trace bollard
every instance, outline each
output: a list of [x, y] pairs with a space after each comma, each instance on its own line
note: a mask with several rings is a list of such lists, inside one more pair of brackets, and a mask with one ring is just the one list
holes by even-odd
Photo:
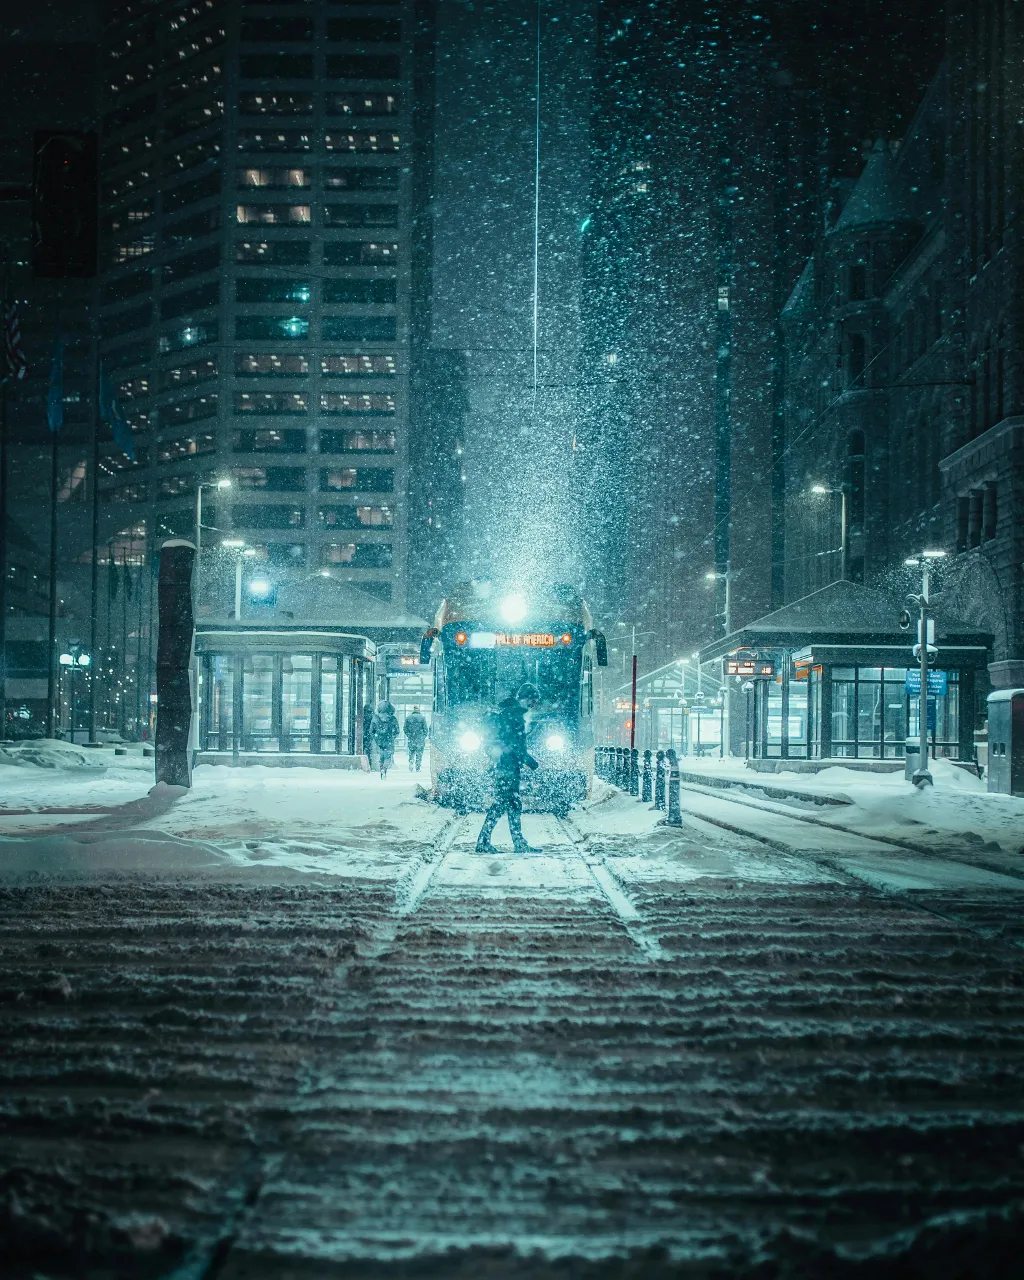
[[628, 790], [629, 773], [628, 772], [628, 749], [624, 748], [619, 748], [617, 754], [617, 786], [624, 791]]
[[642, 788], [641, 795], [641, 802], [650, 804], [652, 798], [652, 785], [651, 750], [645, 750], [643, 754]]
[[629, 792], [631, 796], [639, 796], [639, 751], [634, 748], [629, 750]]
[[656, 758], [655, 789], [654, 804], [655, 809], [665, 811], [666, 805], [665, 752], [659, 749]]
[[680, 775], [677, 756], [674, 750], [670, 749], [667, 753], [669, 768], [667, 825], [682, 826], [680, 799]]

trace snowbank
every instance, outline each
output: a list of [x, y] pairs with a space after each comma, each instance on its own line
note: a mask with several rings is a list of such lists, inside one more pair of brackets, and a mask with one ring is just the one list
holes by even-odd
[[[416, 776], [400, 769], [383, 781], [374, 775], [302, 768], [282, 769], [257, 766], [240, 769], [202, 766], [195, 772], [193, 789], [149, 785], [152, 775], [137, 769], [118, 781], [131, 796], [118, 805], [81, 804], [77, 810], [65, 802], [49, 811], [23, 804], [19, 812], [5, 794], [5, 809], [0, 811], [0, 881], [19, 882], [36, 877], [107, 879], [110, 875], [207, 876], [248, 879], [257, 874], [277, 880], [294, 875], [341, 875], [393, 880], [431, 845], [451, 813], [416, 797]], [[39, 798], [32, 788], [22, 788], [17, 799]]]
[[19, 742], [0, 743], [0, 763], [21, 768], [56, 770], [94, 774], [105, 772], [107, 762], [101, 758], [101, 752], [95, 749], [83, 748], [61, 740], [53, 739], [36, 739]]

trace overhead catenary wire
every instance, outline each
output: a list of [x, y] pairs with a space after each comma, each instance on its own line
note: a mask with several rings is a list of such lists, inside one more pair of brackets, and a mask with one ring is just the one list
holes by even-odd
[[532, 321], [533, 329], [533, 342], [532, 359], [533, 363], [532, 412], [535, 420], [537, 405], [538, 381], [539, 290], [539, 244], [541, 121], [541, 34], [542, 0], [537, 0], [536, 9], [535, 70], [534, 169], [533, 271]]

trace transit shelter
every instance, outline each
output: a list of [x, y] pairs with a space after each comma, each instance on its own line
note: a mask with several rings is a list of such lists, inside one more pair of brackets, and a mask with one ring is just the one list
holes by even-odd
[[[732, 752], [757, 758], [897, 761], [904, 758], [906, 739], [919, 735], [920, 669], [912, 653], [917, 627], [905, 632], [899, 627], [900, 602], [885, 593], [841, 580], [757, 620], [702, 649], [699, 661], [748, 659], [741, 667], [748, 674], [728, 677]], [[974, 727], [988, 689], [987, 669], [994, 637], [980, 629], [943, 614], [940, 601], [934, 609], [937, 653], [927, 681], [929, 733], [933, 756], [974, 762]]]
[[260, 763], [285, 763], [272, 757], [300, 757], [303, 763], [340, 767], [358, 764], [363, 752], [363, 707], [373, 700], [375, 647], [366, 637], [333, 631], [248, 630], [240, 629], [197, 630], [199, 760], [208, 763], [246, 763], [258, 755]]

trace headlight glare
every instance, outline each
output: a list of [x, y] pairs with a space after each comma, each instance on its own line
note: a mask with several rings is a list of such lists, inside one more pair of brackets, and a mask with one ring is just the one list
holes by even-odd
[[564, 749], [566, 745], [564, 735], [557, 733], [552, 733], [545, 739], [545, 746], [552, 751], [560, 751]]
[[458, 740], [460, 748], [467, 753], [472, 753], [479, 749], [482, 741], [480, 735], [474, 731], [470, 730], [466, 730], [460, 736]]

